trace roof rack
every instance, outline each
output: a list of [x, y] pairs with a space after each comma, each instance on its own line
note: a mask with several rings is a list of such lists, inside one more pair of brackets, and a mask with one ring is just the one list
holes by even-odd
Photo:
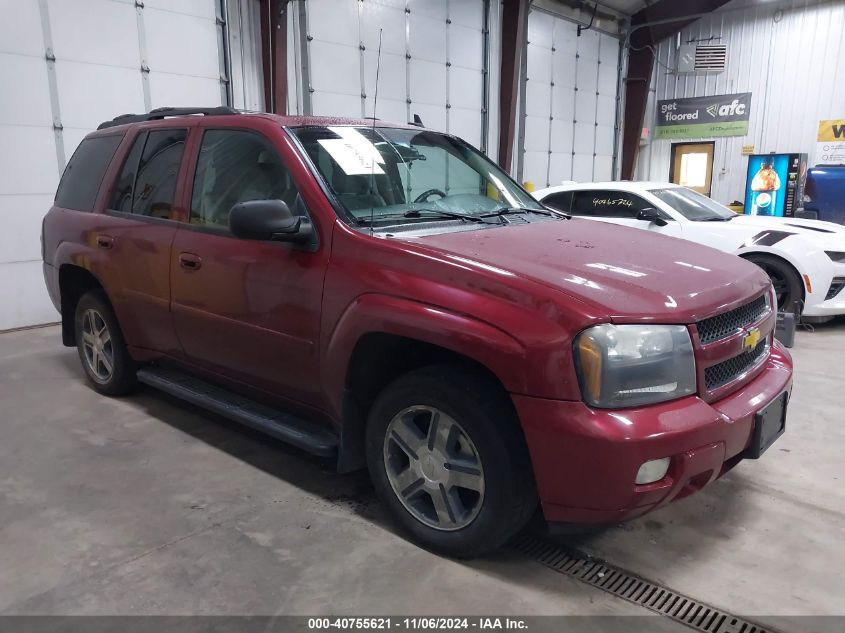
[[162, 107], [154, 109], [145, 114], [126, 114], [120, 115], [109, 121], [104, 122], [99, 125], [97, 129], [99, 130], [120, 125], [143, 122], [154, 120], [158, 120], [170, 117], [192, 115], [224, 115], [239, 114], [238, 111], [227, 106], [218, 106], [216, 107], [198, 108], [184, 107], [180, 108], [176, 107]]

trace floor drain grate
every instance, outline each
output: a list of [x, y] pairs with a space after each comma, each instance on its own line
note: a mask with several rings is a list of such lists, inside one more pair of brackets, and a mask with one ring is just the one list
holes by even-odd
[[773, 629], [765, 627], [711, 606], [596, 559], [569, 551], [561, 547], [530, 536], [523, 536], [514, 543], [514, 550], [552, 569], [679, 622], [704, 633], [778, 633]]

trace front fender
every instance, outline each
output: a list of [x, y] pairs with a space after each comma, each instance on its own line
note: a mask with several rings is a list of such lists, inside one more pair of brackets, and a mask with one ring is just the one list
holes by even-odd
[[344, 311], [327, 341], [323, 351], [322, 374], [333, 415], [340, 418], [347, 369], [357, 342], [366, 334], [383, 333], [401, 336], [442, 347], [472, 359], [489, 369], [510, 392], [525, 393], [527, 389], [527, 374], [524, 370], [526, 359], [526, 349], [518, 340], [495, 326], [467, 315], [454, 313], [439, 307], [400, 297], [373, 293], [359, 296]]

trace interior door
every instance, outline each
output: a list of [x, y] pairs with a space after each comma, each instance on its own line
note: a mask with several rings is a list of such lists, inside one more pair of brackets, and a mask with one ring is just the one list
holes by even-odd
[[711, 189], [715, 142], [706, 142], [704, 143], [672, 143], [672, 161], [670, 173], [670, 181], [676, 184], [687, 187], [710, 197]]
[[250, 200], [281, 199], [296, 213], [308, 213], [289, 171], [272, 143], [258, 132], [230, 128], [204, 130], [193, 180], [189, 222], [180, 227], [174, 240], [171, 268], [172, 310], [176, 331], [188, 361], [220, 375], [300, 402], [313, 403], [317, 397], [318, 354], [317, 349], [323, 280], [327, 263], [325, 250], [290, 244], [234, 238], [228, 230], [228, 212], [234, 204]]

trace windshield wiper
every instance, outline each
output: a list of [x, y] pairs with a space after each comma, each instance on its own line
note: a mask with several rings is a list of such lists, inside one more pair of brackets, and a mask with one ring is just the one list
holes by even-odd
[[403, 217], [408, 218], [418, 218], [423, 217], [422, 214], [430, 214], [434, 217], [438, 216], [442, 217], [453, 218], [478, 222], [486, 223], [482, 216], [461, 213], [457, 212], [441, 210], [425, 209], [410, 209], [402, 214]]
[[555, 216], [568, 218], [572, 216], [552, 209], [536, 209], [524, 207], [507, 207], [490, 213], [484, 214], [480, 217], [499, 217], [512, 214], [533, 213], [553, 217]]

